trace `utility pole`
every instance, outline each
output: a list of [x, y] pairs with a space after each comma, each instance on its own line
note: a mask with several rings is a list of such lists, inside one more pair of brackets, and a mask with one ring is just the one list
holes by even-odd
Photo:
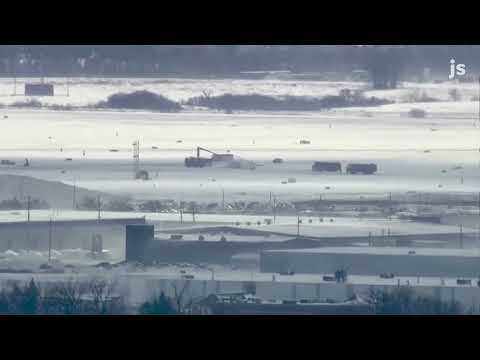
[[74, 180], [73, 191], [73, 195], [72, 206], [75, 211], [76, 207], [76, 183]]
[[139, 140], [136, 140], [133, 144], [133, 156], [134, 162], [133, 166], [134, 178], [135, 180], [139, 171], [139, 163], [140, 149]]
[[225, 212], [225, 193], [223, 187], [222, 190], [222, 211]]
[[26, 234], [26, 238], [28, 246], [30, 246], [30, 209], [31, 205], [30, 200], [30, 196], [27, 196], [27, 219]]
[[478, 195], [478, 204], [479, 216], [480, 214], [480, 192]]
[[390, 191], [389, 196], [389, 218], [391, 221], [392, 217], [393, 206], [392, 201], [392, 194]]
[[274, 195], [273, 200], [273, 222], [275, 225], [276, 221], [276, 198]]
[[98, 221], [102, 220], [101, 219], [101, 203], [100, 196], [97, 196], [97, 205], [98, 217]]
[[463, 226], [464, 225], [460, 224], [460, 248], [463, 248]]
[[27, 222], [30, 222], [30, 217], [31, 201], [31, 197], [29, 196], [27, 196]]
[[15, 59], [14, 62], [13, 66], [14, 80], [14, 92], [13, 96], [16, 96], [17, 82], [16, 69], [16, 65], [17, 59]]
[[49, 223], [49, 235], [48, 252], [48, 260], [49, 262], [51, 261], [51, 257], [52, 239], [52, 221], [53, 223], [52, 218], [50, 218]]
[[478, 225], [477, 228], [477, 243], [476, 245], [478, 249], [480, 242], [480, 225]]
[[478, 118], [478, 122], [477, 126], [480, 126], [480, 75], [478, 79], [479, 91], [478, 95], [479, 105]]
[[301, 215], [297, 214], [297, 239], [299, 238], [300, 234], [300, 216]]
[[183, 212], [181, 208], [180, 211], [180, 224], [183, 224]]
[[192, 208], [192, 220], [194, 224], [195, 222], [195, 206], [193, 203]]

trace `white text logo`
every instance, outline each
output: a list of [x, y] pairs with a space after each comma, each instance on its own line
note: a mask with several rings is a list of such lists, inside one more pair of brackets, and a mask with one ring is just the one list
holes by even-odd
[[454, 60], [453, 57], [450, 61], [450, 72], [449, 79], [453, 79], [455, 76], [456, 75], [461, 76], [465, 75], [466, 71], [466, 65], [464, 64], [456, 64], [455, 58]]

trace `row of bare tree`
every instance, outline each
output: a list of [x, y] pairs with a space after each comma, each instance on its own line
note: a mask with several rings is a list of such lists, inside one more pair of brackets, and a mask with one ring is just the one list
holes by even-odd
[[190, 284], [188, 280], [177, 284], [172, 282], [172, 297], [166, 296], [163, 292], [140, 305], [136, 311], [129, 309], [123, 296], [119, 294], [120, 287], [117, 281], [98, 277], [93, 277], [86, 280], [74, 279], [63, 281], [39, 284], [32, 279], [28, 284], [23, 284], [17, 281], [9, 281], [0, 292], [0, 315], [118, 315], [132, 313], [137, 313], [143, 315], [162, 315], [191, 314], [193, 300], [187, 295]]
[[93, 278], [86, 281], [76, 280], [61, 281], [52, 283], [38, 284], [32, 279], [28, 284], [24, 285], [14, 282], [9, 283], [0, 293], [0, 314], [27, 315], [73, 315], [78, 314], [105, 315], [122, 314], [126, 313], [126, 307], [121, 296], [117, 295], [117, 282], [98, 278]]

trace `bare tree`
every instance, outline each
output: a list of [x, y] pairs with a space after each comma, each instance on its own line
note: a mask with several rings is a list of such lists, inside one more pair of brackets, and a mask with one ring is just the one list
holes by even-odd
[[190, 312], [193, 302], [193, 298], [186, 299], [185, 294], [186, 290], [190, 287], [190, 280], [185, 280], [187, 281], [182, 282], [180, 286], [177, 286], [176, 282], [172, 282], [171, 285], [174, 291], [173, 301], [176, 307], [177, 313], [182, 314], [186, 314]]
[[460, 101], [462, 97], [461, 98], [461, 94], [459, 90], [455, 88], [453, 88], [449, 90], [448, 94], [451, 101]]
[[203, 97], [208, 98], [210, 98], [212, 94], [212, 91], [210, 90], [203, 90], [202, 93]]
[[75, 280], [70, 279], [69, 281], [56, 283], [46, 287], [43, 302], [43, 309], [45, 313], [62, 314], [69, 315], [85, 313], [84, 302], [84, 296], [87, 294], [88, 288], [85, 283]]
[[114, 280], [109, 281], [101, 278], [94, 278], [86, 283], [88, 291], [92, 298], [92, 309], [95, 314], [103, 315], [110, 314], [117, 314], [123, 312], [123, 301], [118, 301], [118, 297], [115, 296], [118, 285], [118, 281]]

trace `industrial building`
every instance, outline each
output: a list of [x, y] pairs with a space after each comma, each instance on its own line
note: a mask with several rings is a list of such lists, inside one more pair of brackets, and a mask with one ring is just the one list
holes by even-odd
[[[472, 234], [472, 230], [466, 229], [459, 234], [457, 228], [432, 224], [417, 224], [406, 227], [404, 222], [388, 222], [391, 231], [378, 231], [372, 234], [373, 227], [365, 227], [355, 223], [337, 221], [323, 223], [319, 225], [272, 225], [258, 226], [254, 228], [250, 226], [223, 226], [197, 227], [199, 226], [166, 229], [155, 231], [153, 225], [145, 225], [148, 230], [141, 226], [130, 226], [126, 233], [126, 257], [127, 261], [135, 261], [147, 264], [157, 262], [173, 263], [178, 262], [198, 263], [231, 264], [241, 254], [260, 254], [261, 251], [270, 250], [308, 249], [329, 246], [339, 246], [370, 245], [371, 249], [375, 244], [382, 247], [397, 246], [405, 248], [410, 247], [430, 247], [435, 246], [458, 247], [465, 245], [471, 246], [476, 240], [476, 233]], [[376, 227], [376, 222], [371, 224]]]
[[163, 292], [168, 296], [175, 296], [175, 291], [183, 291], [186, 299], [198, 299], [207, 297], [211, 294], [229, 294], [245, 292], [246, 286], [250, 287], [254, 284], [255, 296], [270, 302], [277, 301], [283, 302], [328, 301], [342, 302], [357, 295], [367, 300], [370, 290], [382, 290], [391, 291], [401, 286], [407, 286], [412, 288], [416, 295], [436, 298], [445, 302], [456, 301], [467, 311], [480, 312], [480, 288], [478, 284], [478, 277], [460, 280], [456, 278], [424, 277], [405, 277], [383, 278], [379, 276], [349, 275], [346, 282], [327, 281], [321, 274], [303, 274], [283, 275], [272, 273], [224, 270], [216, 268], [207, 268], [163, 267], [156, 269], [149, 269], [145, 271], [123, 274], [128, 280], [129, 288], [127, 296], [130, 303], [139, 304], [155, 295]]
[[269, 250], [261, 252], [260, 263], [261, 272], [278, 273], [288, 271], [299, 273], [322, 274], [332, 274], [339, 269], [345, 269], [348, 274], [378, 276], [382, 274], [393, 274], [397, 276], [463, 277], [477, 277], [480, 273], [480, 249], [414, 248], [390, 247], [326, 247], [322, 248], [279, 250]]
[[[62, 220], [48, 221], [22, 221], [0, 222], [0, 251], [12, 250], [16, 251], [21, 250], [33, 250], [44, 251], [50, 248], [58, 250], [80, 248], [91, 249], [96, 241], [96, 247], [124, 249], [123, 245], [125, 237], [125, 226], [128, 224], [145, 224], [145, 218], [139, 218], [91, 219]], [[101, 239], [101, 245], [98, 244], [98, 239]]]
[[374, 310], [373, 305], [356, 296], [349, 300], [339, 302], [332, 300], [328, 301], [312, 300], [305, 299], [298, 301], [293, 300], [273, 301], [266, 301], [249, 294], [240, 293], [238, 294], [212, 294], [194, 304], [193, 309], [193, 314], [206, 315], [366, 315], [373, 314]]
[[[315, 240], [299, 239], [292, 237], [279, 237], [277, 241], [265, 238], [265, 234], [252, 230], [253, 235], [246, 231], [250, 236], [239, 236], [234, 241], [232, 232], [236, 228], [219, 227], [217, 240], [199, 240], [187, 235], [185, 240], [182, 235], [172, 235], [168, 237], [159, 238], [155, 237], [154, 225], [132, 224], [126, 226], [126, 260], [148, 264], [161, 262], [170, 263], [180, 263], [184, 262], [191, 263], [231, 264], [236, 255], [260, 253], [261, 250], [277, 249], [302, 248], [320, 246]], [[196, 229], [200, 234], [206, 231], [215, 231], [215, 228]], [[255, 237], [256, 242], [250, 238]]]

